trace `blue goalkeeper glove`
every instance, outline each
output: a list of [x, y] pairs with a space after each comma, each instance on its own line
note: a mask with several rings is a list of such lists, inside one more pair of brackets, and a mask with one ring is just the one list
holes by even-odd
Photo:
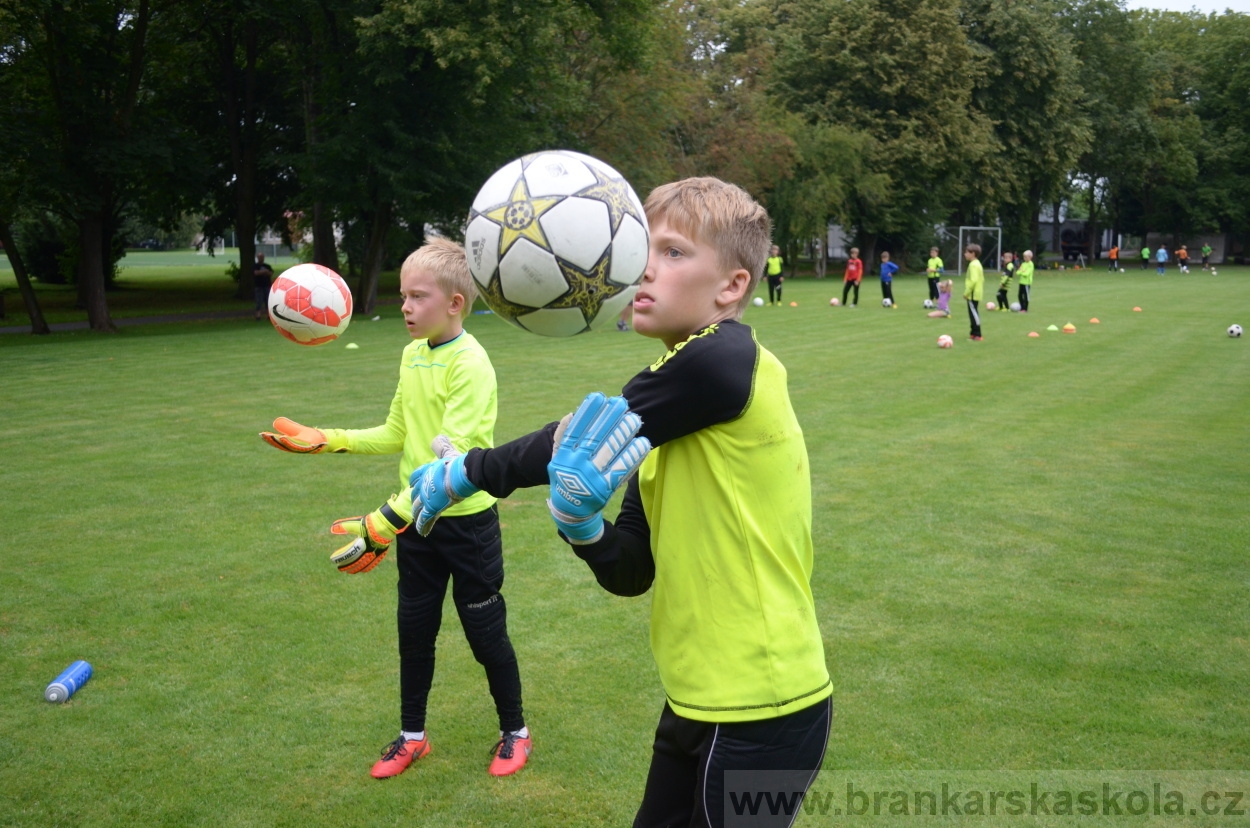
[[555, 434], [554, 455], [548, 466], [550, 486], [549, 510], [559, 529], [572, 544], [581, 545], [593, 543], [604, 535], [602, 511], [614, 493], [640, 466], [652, 446], [647, 439], [635, 436], [642, 424], [641, 419], [628, 409], [628, 404], [622, 396], [608, 398], [596, 392], [587, 396], [575, 413], [562, 420]]
[[447, 508], [480, 491], [478, 487], [469, 482], [464, 470], [464, 455], [455, 449], [449, 438], [439, 434], [432, 443], [432, 448], [440, 459], [432, 461], [416, 469], [409, 478], [412, 489], [412, 510], [417, 531], [423, 536], [428, 536], [435, 522]]

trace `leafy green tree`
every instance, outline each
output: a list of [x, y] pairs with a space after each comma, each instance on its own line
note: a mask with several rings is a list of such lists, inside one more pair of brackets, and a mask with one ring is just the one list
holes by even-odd
[[4, 85], [21, 91], [4, 105], [25, 107], [21, 111], [7, 110], [2, 118], [21, 118], [23, 164], [20, 194], [26, 201], [25, 210], [52, 209], [73, 222], [77, 229], [77, 285], [93, 331], [113, 331], [104, 288], [121, 247], [115, 236], [121, 215], [137, 187], [161, 171], [165, 138], [160, 130], [149, 129], [150, 109], [142, 92], [151, 43], [164, 35], [160, 25], [166, 9], [158, 2], [139, 0], [131, 3], [96, 0], [0, 0], [5, 40]]
[[1039, 248], [1038, 211], [1064, 189], [1068, 174], [1092, 141], [1088, 118], [1080, 107], [1081, 94], [1071, 36], [1063, 27], [1051, 2], [1021, 4], [1006, 0], [964, 0], [963, 17], [968, 38], [978, 51], [982, 68], [981, 79], [973, 93], [973, 105], [993, 122], [994, 154], [984, 175], [976, 176], [964, 201], [964, 212], [976, 204], [996, 213], [1003, 224], [1005, 249]]
[[949, 208], [973, 187], [974, 178], [990, 174], [986, 163], [994, 149], [991, 120], [972, 105], [984, 69], [961, 28], [960, 6], [956, 0], [780, 0], [775, 4], [777, 60], [772, 89], [784, 106], [812, 122], [836, 125], [867, 136], [865, 165], [871, 186], [853, 188], [848, 212], [867, 261], [874, 257], [877, 237], [917, 237], [943, 221]]
[[1244, 249], [1250, 245], [1250, 106], [1250, 15], [1229, 13], [1210, 17], [1204, 21], [1198, 48], [1192, 53], [1198, 64], [1197, 93], [1193, 108], [1203, 124], [1203, 142], [1195, 191], [1208, 221], [1201, 229], [1220, 229], [1231, 238], [1240, 236]]

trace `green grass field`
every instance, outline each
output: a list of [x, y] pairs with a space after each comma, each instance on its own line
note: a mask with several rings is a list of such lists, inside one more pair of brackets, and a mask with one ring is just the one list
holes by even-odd
[[[312, 424], [365, 428], [385, 418], [406, 333], [393, 306], [376, 323], [359, 318], [337, 344], [300, 349], [250, 320], [129, 327], [118, 335], [0, 336], [3, 491], [0, 500], [0, 729], [0, 825], [337, 826], [352, 825], [581, 826], [629, 824], [641, 793], [655, 721], [664, 702], [647, 644], [649, 600], [610, 597], [555, 535], [538, 489], [501, 503], [508, 576], [505, 588], [536, 752], [518, 776], [496, 781], [484, 772], [497, 729], [484, 677], [447, 606], [428, 724], [434, 752], [400, 778], [378, 783], [367, 769], [398, 728], [393, 561], [365, 576], [342, 576], [329, 564], [331, 520], [374, 508], [398, 486], [397, 457], [284, 456], [256, 438], [278, 414]], [[1243, 770], [1250, 766], [1250, 518], [1250, 340], [1226, 337], [1229, 323], [1250, 324], [1250, 271], [1228, 266], [1219, 275], [1040, 273], [1030, 315], [986, 313], [984, 342], [969, 343], [965, 316], [930, 321], [921, 308], [922, 279], [896, 281], [900, 310], [882, 310], [870, 279], [859, 309], [828, 307], [839, 280], [787, 282], [785, 307], [750, 308], [745, 318], [789, 369], [790, 389], [811, 457], [817, 563], [813, 582], [838, 710], [825, 768], [905, 771], [1071, 769]], [[492, 316], [474, 315], [467, 324], [492, 354], [500, 384], [499, 442], [569, 412], [588, 390], [614, 391], [660, 353], [656, 342], [611, 331], [560, 342], [518, 332]], [[44, 703], [42, 687], [76, 658], [92, 661], [97, 674], [67, 705]], [[952, 351], [934, 346], [940, 332], [955, 336]], [[800, 825], [844, 824], [811, 814]], [[1076, 335], [1045, 332], [1073, 321]]]

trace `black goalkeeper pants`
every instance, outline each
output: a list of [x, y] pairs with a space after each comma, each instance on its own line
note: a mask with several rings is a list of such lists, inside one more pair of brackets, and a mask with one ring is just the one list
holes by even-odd
[[434, 673], [435, 646], [442, 619], [442, 608], [447, 586], [451, 580], [453, 600], [467, 640], [476, 660], [485, 668], [488, 685], [497, 710], [501, 731], [516, 731], [524, 726], [519, 670], [516, 655], [507, 633], [505, 601], [500, 592], [504, 579], [501, 538], [496, 506], [474, 515], [439, 518], [428, 537], [421, 537], [413, 526], [398, 535], [396, 557], [399, 572], [397, 616], [400, 662], [401, 723], [403, 731], [424, 731], [428, 697]]
[[[819, 770], [826, 750], [832, 717], [832, 700], [828, 698], [809, 707], [782, 717], [749, 722], [721, 723], [700, 722], [678, 716], [666, 703], [656, 730], [651, 764], [642, 803], [635, 817], [634, 828], [669, 828], [673, 826], [722, 826], [726, 824], [725, 800], [743, 784], [751, 785], [753, 772], [761, 773], [767, 782], [775, 780], [777, 772], [786, 771], [784, 783], [791, 790], [807, 790]], [[792, 819], [766, 823], [770, 825], [789, 825]]]
[[780, 303], [782, 300], [782, 286], [783, 284], [781, 276], [768, 276], [767, 278], [769, 297], [769, 303], [775, 302]]

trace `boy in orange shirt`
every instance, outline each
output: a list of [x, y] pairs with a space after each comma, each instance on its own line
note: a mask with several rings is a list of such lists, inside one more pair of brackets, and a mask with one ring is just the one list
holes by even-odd
[[854, 287], [854, 301], [849, 307], [855, 307], [858, 301], [860, 284], [862, 279], [863, 269], [862, 260], [858, 258], [859, 248], [851, 248], [845, 271], [842, 303], [845, 307], [850, 290]]

